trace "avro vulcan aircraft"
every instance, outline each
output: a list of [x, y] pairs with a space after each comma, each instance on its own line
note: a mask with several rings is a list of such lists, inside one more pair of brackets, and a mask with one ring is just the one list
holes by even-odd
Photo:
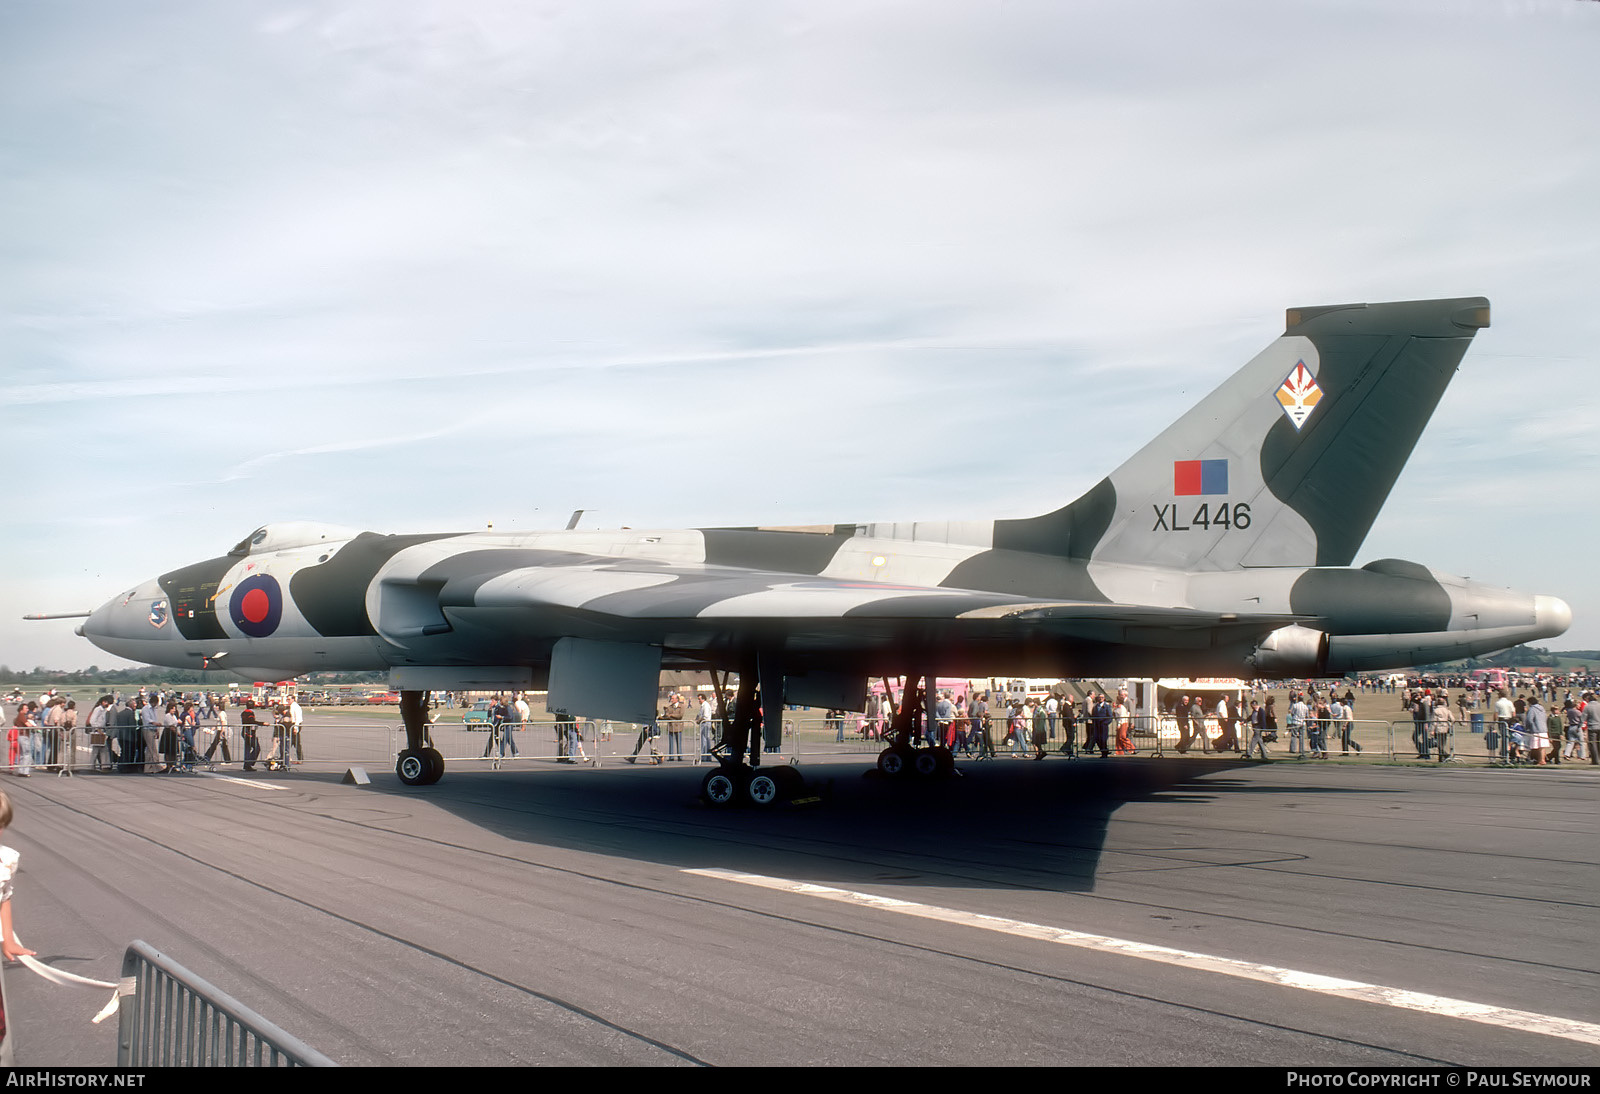
[[[653, 717], [663, 667], [739, 674], [739, 695], [707, 793], [715, 800], [767, 798], [773, 785], [744, 759], [759, 761], [758, 711], [774, 718], [783, 702], [861, 710], [869, 677], [942, 675], [1315, 677], [1464, 657], [1564, 633], [1572, 616], [1563, 600], [1493, 587], [1399, 560], [1350, 565], [1476, 332], [1490, 322], [1485, 298], [1291, 308], [1283, 335], [1085, 495], [1049, 513], [1024, 519], [651, 530], [381, 534], [308, 522], [265, 524], [221, 556], [173, 570], [121, 593], [89, 615], [78, 632], [114, 655], [163, 666], [227, 668], [254, 680], [325, 670], [387, 670], [400, 693], [409, 742], [397, 769], [407, 783], [436, 782], [445, 765], [427, 739], [427, 690], [548, 687], [551, 710], [640, 722]], [[880, 760], [886, 770], [948, 762], [912, 748], [902, 734]]]

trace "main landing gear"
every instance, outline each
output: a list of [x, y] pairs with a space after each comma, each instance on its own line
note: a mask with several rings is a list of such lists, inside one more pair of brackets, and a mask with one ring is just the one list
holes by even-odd
[[877, 758], [877, 768], [880, 773], [887, 776], [911, 775], [920, 778], [929, 778], [953, 774], [955, 770], [954, 752], [945, 746], [923, 747], [914, 747], [908, 744], [895, 744], [883, 750]]
[[785, 765], [753, 768], [740, 764], [725, 761], [708, 773], [702, 783], [701, 799], [709, 805], [720, 808], [744, 804], [756, 808], [768, 808], [781, 801], [798, 796], [804, 789], [804, 779], [794, 768]]
[[[907, 775], [922, 779], [948, 776], [955, 773], [955, 760], [953, 751], [942, 743], [919, 746], [913, 742], [920, 738], [933, 739], [938, 724], [933, 712], [933, 700], [937, 697], [925, 693], [917, 684], [919, 677], [911, 676], [906, 678], [900, 705], [885, 736], [889, 744], [877, 757], [877, 771], [886, 776], [896, 777]], [[886, 678], [883, 683], [885, 699], [892, 700], [892, 693]], [[928, 732], [917, 733], [919, 722], [924, 722]]]
[[433, 747], [428, 730], [428, 694], [422, 691], [401, 691], [400, 711], [407, 736], [407, 747], [400, 752], [396, 766], [396, 773], [403, 783], [410, 786], [430, 785], [439, 781], [445, 770], [445, 763], [441, 754]]
[[782, 669], [776, 659], [764, 654], [748, 660], [741, 674], [731, 720], [725, 686], [727, 679], [712, 671], [712, 682], [716, 693], [721, 739], [712, 751], [719, 764], [703, 778], [701, 800], [716, 809], [740, 805], [763, 809], [802, 795], [805, 781], [798, 771], [788, 765], [760, 766], [763, 724], [782, 725]]

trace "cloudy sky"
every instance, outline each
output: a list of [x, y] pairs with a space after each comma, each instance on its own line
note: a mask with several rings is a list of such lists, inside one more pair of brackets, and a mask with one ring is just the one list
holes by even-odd
[[1600, 593], [1593, 575], [1600, 410], [1593, 359], [1600, 337], [1600, 4], [1454, 0], [1167, 2], [408, 2], [328, 3], [15, 0], [0, 6], [0, 447], [7, 529], [0, 542], [0, 664], [63, 667], [117, 663], [58, 623], [20, 623], [22, 612], [89, 608], [143, 578], [220, 552], [266, 520], [318, 519], [386, 531], [559, 527], [579, 507], [589, 527], [1028, 516], [1078, 496], [1280, 332], [1287, 305], [1486, 294], [1495, 308], [1357, 560], [1392, 557], [1568, 599], [1577, 621], [1556, 648], [1600, 647]]

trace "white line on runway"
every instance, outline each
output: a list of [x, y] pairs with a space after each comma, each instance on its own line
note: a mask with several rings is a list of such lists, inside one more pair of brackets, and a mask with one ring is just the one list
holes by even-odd
[[288, 790], [288, 787], [263, 781], [247, 780], [239, 777], [207, 772], [194, 772], [204, 777], [235, 783], [242, 785], [273, 790]]
[[913, 916], [1065, 945], [1128, 956], [1367, 1002], [1552, 1036], [1600, 1046], [1600, 1025], [1360, 982], [1317, 974], [970, 912], [813, 884], [722, 869], [687, 869], [686, 873]]

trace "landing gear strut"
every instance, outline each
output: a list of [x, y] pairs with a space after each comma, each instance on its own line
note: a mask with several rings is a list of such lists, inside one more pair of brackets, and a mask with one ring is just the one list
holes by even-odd
[[[955, 770], [954, 753], [941, 741], [935, 740], [938, 723], [933, 713], [932, 697], [917, 685], [918, 676], [907, 676], [901, 702], [885, 738], [889, 745], [877, 757], [877, 771], [887, 776], [914, 775], [919, 778], [951, 775]], [[924, 748], [915, 744], [919, 722], [925, 727], [922, 736], [930, 743]], [[887, 681], [883, 683], [886, 698], [893, 698]]]
[[399, 755], [396, 766], [396, 775], [407, 785], [415, 786], [435, 784], [444, 775], [445, 763], [442, 756], [432, 745], [428, 716], [429, 694], [422, 691], [401, 691], [400, 711], [407, 736], [407, 746]]
[[713, 670], [712, 679], [717, 696], [719, 721], [722, 727], [721, 739], [711, 752], [718, 759], [718, 767], [707, 774], [701, 787], [701, 799], [715, 808], [743, 805], [764, 809], [799, 795], [805, 785], [799, 773], [787, 765], [759, 767], [762, 744], [761, 728], [765, 720], [781, 726], [782, 706], [782, 670], [776, 660], [762, 655], [752, 664], [746, 664], [740, 675], [739, 689], [731, 722], [727, 714], [725, 683]]

